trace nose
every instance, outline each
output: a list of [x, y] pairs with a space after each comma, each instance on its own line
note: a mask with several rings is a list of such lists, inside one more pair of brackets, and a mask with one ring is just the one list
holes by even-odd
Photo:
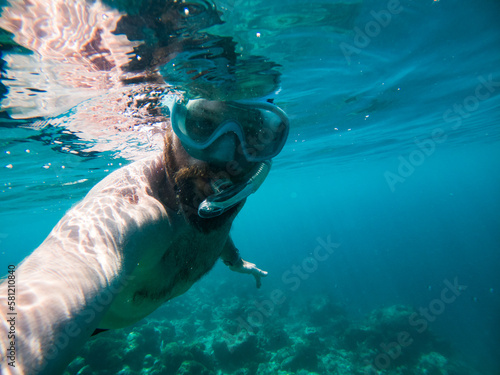
[[211, 161], [218, 162], [227, 162], [235, 160], [235, 156], [237, 145], [237, 138], [235, 134], [231, 133], [226, 133], [217, 139], [209, 148], [209, 157]]

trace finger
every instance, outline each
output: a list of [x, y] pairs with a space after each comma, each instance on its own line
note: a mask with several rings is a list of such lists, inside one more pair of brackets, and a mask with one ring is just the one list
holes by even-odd
[[267, 271], [264, 271], [260, 269], [256, 268], [255, 269], [254, 267], [253, 272], [255, 275], [259, 275], [259, 277], [266, 277], [268, 273]]
[[266, 277], [268, 274], [268, 272], [263, 270], [258, 269], [259, 273], [261, 276], [262, 277]]
[[256, 280], [256, 287], [259, 289], [261, 287], [262, 283], [261, 284], [261, 279], [260, 275], [254, 274], [254, 276]]

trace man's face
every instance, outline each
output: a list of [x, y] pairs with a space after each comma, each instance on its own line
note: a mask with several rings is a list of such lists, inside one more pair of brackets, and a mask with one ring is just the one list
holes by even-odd
[[208, 219], [202, 218], [198, 216], [198, 207], [206, 198], [215, 193], [212, 187], [212, 183], [220, 179], [226, 179], [230, 181], [234, 184], [242, 181], [255, 166], [255, 163], [246, 163], [241, 166], [239, 162], [236, 169], [234, 161], [223, 163], [211, 163], [196, 159], [189, 155], [183, 147], [177, 137], [173, 135], [173, 141], [175, 152], [175, 166], [169, 166], [175, 169], [173, 176], [177, 201], [183, 214], [189, 222], [203, 232], [207, 232], [219, 228], [236, 215], [237, 212], [242, 208], [244, 201], [220, 215], [216, 217]]

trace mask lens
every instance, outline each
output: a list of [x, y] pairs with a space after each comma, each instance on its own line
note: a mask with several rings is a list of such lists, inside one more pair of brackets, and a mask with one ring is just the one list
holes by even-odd
[[243, 128], [244, 134], [244, 141], [242, 145], [242, 149], [246, 154], [250, 161], [254, 161], [262, 159], [260, 158], [268, 159], [277, 155], [283, 147], [288, 134], [288, 121], [285, 115], [279, 112], [273, 110], [279, 108], [275, 107], [271, 109], [261, 108], [258, 111], [258, 116], [254, 117], [253, 121]]
[[195, 142], [200, 143], [204, 143], [208, 141], [214, 133], [218, 126], [210, 120], [199, 116], [192, 116], [188, 111], [186, 118], [186, 126], [189, 130], [189, 137]]
[[218, 102], [211, 102], [207, 101], [193, 100], [188, 103], [185, 118], [185, 123], [186, 135], [190, 137], [192, 141], [199, 144], [203, 144], [211, 141], [217, 130], [221, 125], [224, 120], [224, 115], [219, 107]]

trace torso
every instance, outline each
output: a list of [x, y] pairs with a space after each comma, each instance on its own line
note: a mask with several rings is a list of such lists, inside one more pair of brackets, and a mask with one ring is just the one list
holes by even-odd
[[[99, 328], [119, 328], [132, 324], [148, 315], [165, 302], [184, 293], [198, 280], [212, 268], [218, 259], [228, 238], [232, 220], [221, 227], [208, 233], [203, 233], [187, 223], [182, 215], [163, 206], [159, 200], [149, 194], [144, 193], [149, 186], [153, 192], [159, 189], [150, 181], [143, 186], [125, 196], [125, 202], [138, 201], [132, 208], [139, 206], [140, 211], [161, 212], [154, 224], [138, 230], [122, 251], [127, 254], [124, 258], [124, 269], [132, 270], [123, 284], [123, 288], [115, 297], [106, 314], [99, 324]], [[134, 182], [139, 186], [144, 184], [144, 177]], [[131, 212], [129, 207], [126, 212]], [[106, 192], [106, 188], [100, 191]], [[136, 171], [130, 175], [135, 175]]]
[[131, 276], [128, 280], [123, 290], [119, 293], [101, 322], [98, 328], [118, 328], [132, 324], [150, 314], [165, 302], [186, 292], [190, 287], [213, 267], [220, 255], [223, 247], [228, 237], [229, 228], [205, 235], [192, 228], [188, 227], [178, 231], [169, 243], [165, 245], [163, 253], [157, 262], [149, 262], [145, 260], [139, 261]]

